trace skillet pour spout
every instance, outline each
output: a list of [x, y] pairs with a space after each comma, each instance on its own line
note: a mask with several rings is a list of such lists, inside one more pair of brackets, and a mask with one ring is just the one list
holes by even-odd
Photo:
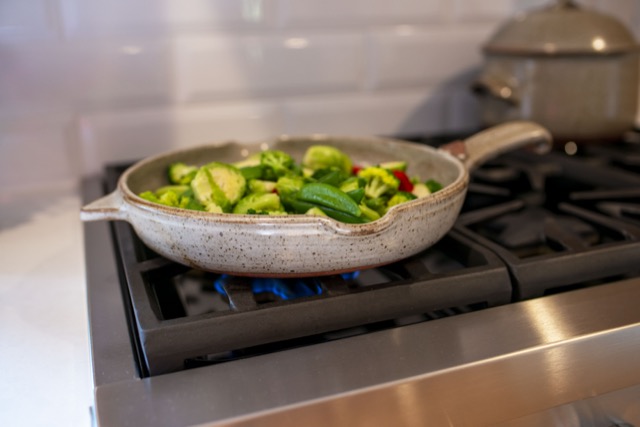
[[[540, 153], [551, 148], [551, 136], [545, 128], [529, 121], [516, 121], [499, 125], [438, 149], [420, 144], [386, 138], [345, 136], [289, 136], [254, 144], [227, 141], [163, 153], [140, 161], [124, 172], [115, 191], [83, 207], [80, 216], [83, 221], [120, 220], [130, 223], [141, 240], [157, 253], [169, 259], [201, 270], [245, 276], [268, 277], [298, 277], [334, 274], [359, 270], [391, 263], [415, 254], [431, 246], [446, 234], [455, 222], [464, 201], [469, 180], [469, 172], [482, 163], [507, 151], [531, 145]], [[166, 172], [169, 165], [176, 162], [199, 165], [215, 161], [233, 163], [267, 148], [285, 151], [299, 161], [308, 147], [320, 144], [331, 145], [345, 152], [357, 164], [377, 164], [393, 160], [408, 162], [408, 175], [434, 179], [443, 184], [443, 189], [433, 194], [392, 207], [381, 219], [363, 224], [348, 224], [324, 217], [301, 215], [269, 216], [212, 213], [188, 210], [154, 204], [139, 197], [141, 192], [167, 184]]]

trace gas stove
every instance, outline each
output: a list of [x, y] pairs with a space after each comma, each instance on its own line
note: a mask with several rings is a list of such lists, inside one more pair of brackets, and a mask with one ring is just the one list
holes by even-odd
[[[343, 275], [287, 280], [243, 278], [197, 271], [164, 259], [145, 246], [127, 223], [85, 223], [88, 295], [95, 388], [95, 419], [100, 426], [141, 425], [406, 425], [540, 425], [562, 416], [585, 425], [584, 421], [640, 424], [640, 370], [634, 357], [640, 347], [640, 147], [632, 138], [615, 144], [565, 147], [542, 157], [524, 151], [506, 154], [474, 171], [465, 204], [454, 228], [436, 245], [415, 256], [390, 265]], [[103, 176], [87, 179], [84, 184], [86, 202], [112, 191], [127, 164], [107, 166]], [[452, 138], [407, 138], [417, 143], [437, 145]]]

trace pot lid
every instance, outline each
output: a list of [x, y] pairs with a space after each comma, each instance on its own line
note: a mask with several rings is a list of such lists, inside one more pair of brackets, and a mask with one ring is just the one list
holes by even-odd
[[632, 33], [620, 22], [611, 16], [582, 8], [570, 0], [565, 0], [537, 10], [518, 15], [499, 28], [492, 38], [484, 47], [485, 53], [495, 53], [513, 55], [541, 54], [546, 55], [573, 54], [610, 54], [637, 51], [639, 46], [636, 42]]

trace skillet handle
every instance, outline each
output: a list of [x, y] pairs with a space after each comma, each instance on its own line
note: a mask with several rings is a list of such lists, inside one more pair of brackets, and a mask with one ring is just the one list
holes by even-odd
[[551, 150], [553, 140], [549, 130], [533, 122], [527, 121], [513, 121], [497, 125], [475, 134], [463, 141], [457, 141], [440, 147], [461, 160], [469, 171], [473, 170], [485, 162], [497, 157], [503, 153], [527, 146], [531, 146], [539, 154], [543, 154]]
[[88, 204], [81, 208], [80, 217], [81, 220], [86, 222], [90, 221], [111, 220], [127, 220], [125, 205], [119, 190], [116, 190], [111, 193]]

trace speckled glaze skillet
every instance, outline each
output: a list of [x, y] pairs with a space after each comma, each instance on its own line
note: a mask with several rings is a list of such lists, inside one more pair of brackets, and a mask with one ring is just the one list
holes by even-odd
[[[80, 214], [83, 221], [108, 220], [122, 220], [130, 223], [144, 243], [164, 257], [198, 269], [244, 276], [295, 277], [332, 274], [383, 265], [411, 256], [434, 244], [453, 226], [463, 203], [469, 180], [469, 171], [481, 163], [506, 151], [529, 145], [542, 152], [550, 146], [551, 138], [547, 130], [531, 122], [516, 121], [496, 126], [463, 140], [438, 149], [423, 145], [382, 138], [321, 136], [297, 137], [283, 137], [267, 142], [251, 145], [229, 142], [173, 151], [143, 160], [126, 170], [114, 192], [83, 207]], [[444, 189], [429, 196], [393, 207], [379, 220], [364, 224], [345, 224], [329, 218], [300, 215], [277, 216], [218, 214], [186, 210], [153, 204], [137, 196], [141, 192], [167, 184], [166, 169], [170, 163], [178, 161], [199, 165], [213, 161], [234, 162], [263, 149], [281, 149], [291, 154], [299, 161], [307, 147], [316, 144], [330, 144], [346, 152], [357, 165], [372, 164], [393, 160], [406, 160], [409, 164], [408, 175], [418, 175], [424, 179], [433, 178], [444, 184]]]

